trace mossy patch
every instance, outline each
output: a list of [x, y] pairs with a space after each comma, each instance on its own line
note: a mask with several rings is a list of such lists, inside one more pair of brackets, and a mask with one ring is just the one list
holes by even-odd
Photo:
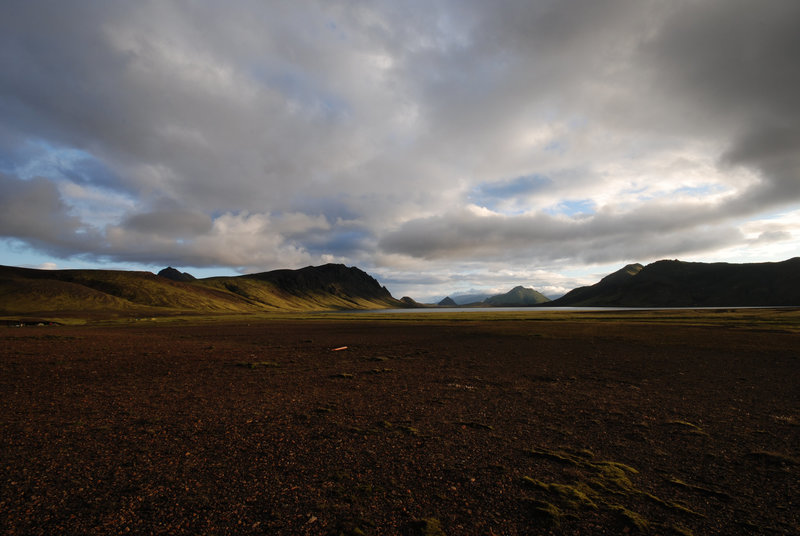
[[641, 532], [647, 532], [649, 528], [649, 522], [642, 516], [622, 506], [611, 506], [610, 509], [618, 515], [622, 520], [624, 524]]
[[388, 373], [393, 372], [393, 369], [389, 368], [375, 368], [368, 371], [366, 372], [369, 374], [384, 374]]
[[728, 501], [732, 500], [732, 498], [729, 494], [703, 486], [688, 483], [682, 480], [675, 478], [673, 478], [668, 481], [675, 486], [685, 490], [699, 493], [703, 495], [716, 498], [721, 500]]
[[401, 529], [404, 536], [445, 536], [445, 534], [441, 527], [441, 524], [439, 520], [435, 518], [425, 518], [406, 523]]
[[279, 363], [271, 361], [258, 361], [254, 362], [238, 362], [234, 365], [241, 367], [252, 369], [265, 368], [278, 368], [281, 366]]
[[747, 458], [763, 464], [767, 466], [783, 468], [799, 464], [797, 459], [781, 453], [766, 451], [752, 451], [747, 454]]
[[[546, 482], [524, 475], [520, 481], [521, 485], [538, 492], [547, 494], [547, 499], [539, 502], [551, 504], [562, 514], [584, 510], [598, 510], [614, 514], [627, 528], [643, 533], [649, 531], [652, 523], [640, 513], [633, 509], [633, 505], [643, 500], [657, 505], [677, 513], [698, 516], [702, 516], [681, 504], [664, 500], [652, 494], [637, 488], [630, 478], [638, 474], [638, 470], [626, 464], [614, 461], [594, 460], [590, 451], [558, 450], [535, 448], [528, 451], [529, 455], [571, 467], [567, 472], [574, 475], [571, 482]], [[547, 516], [542, 511], [535, 511], [537, 517]]]
[[704, 436], [708, 435], [700, 426], [684, 420], [675, 420], [665, 423], [668, 425], [676, 428], [688, 434]]
[[564, 514], [560, 508], [549, 502], [532, 499], [527, 499], [526, 501], [532, 514], [538, 519], [546, 524], [557, 527], [561, 525], [561, 520]]
[[420, 436], [420, 431], [416, 428], [411, 426], [403, 425], [398, 427], [397, 428], [397, 429], [408, 435], [416, 437]]
[[488, 424], [478, 422], [474, 421], [458, 421], [456, 424], [464, 427], [481, 430], [490, 430], [488, 431], [494, 430], [494, 427]]

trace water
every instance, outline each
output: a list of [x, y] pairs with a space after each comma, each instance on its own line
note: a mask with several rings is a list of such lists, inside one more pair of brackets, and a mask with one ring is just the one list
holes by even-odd
[[[440, 313], [498, 313], [508, 312], [523, 313], [527, 312], [536, 313], [559, 312], [603, 312], [626, 311], [670, 311], [693, 310], [720, 310], [743, 309], [772, 309], [785, 307], [761, 306], [725, 306], [723, 307], [437, 307], [415, 308], [381, 309], [350, 310], [336, 311], [336, 313], [371, 314], [417, 314]], [[334, 313], [330, 311], [324, 313]]]
[[[337, 311], [340, 312], [366, 314], [372, 314], [379, 313], [383, 314], [432, 313], [463, 313], [480, 312], [484, 313], [507, 312], [581, 312], [626, 311], [636, 311], [659, 310], [659, 308], [606, 307], [429, 307], [427, 308], [373, 309]], [[696, 308], [685, 308], [688, 309], [698, 309]]]

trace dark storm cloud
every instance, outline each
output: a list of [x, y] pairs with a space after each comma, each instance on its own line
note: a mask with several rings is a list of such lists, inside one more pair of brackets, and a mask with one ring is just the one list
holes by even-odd
[[653, 62], [657, 92], [664, 97], [667, 108], [675, 114], [676, 128], [719, 136], [727, 145], [722, 155], [723, 163], [748, 166], [760, 172], [764, 182], [741, 198], [742, 203], [752, 202], [752, 209], [759, 209], [765, 204], [778, 204], [800, 200], [800, 103], [800, 71], [797, 67], [797, 59], [800, 55], [800, 36], [796, 22], [800, 17], [800, 4], [791, 1], [769, 0], [755, 4], [742, 0], [727, 2], [696, 2], [676, 11], [665, 22], [657, 36], [644, 47], [641, 60]]

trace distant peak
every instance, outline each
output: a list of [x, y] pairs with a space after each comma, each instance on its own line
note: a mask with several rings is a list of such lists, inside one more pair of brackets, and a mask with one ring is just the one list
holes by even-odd
[[521, 285], [518, 285], [508, 292], [504, 294], [496, 295], [486, 299], [484, 303], [494, 306], [529, 306], [551, 301], [533, 288], [527, 288]]
[[158, 271], [158, 276], [175, 281], [182, 282], [190, 282], [195, 280], [196, 278], [190, 274], [186, 272], [182, 272], [170, 266], [163, 269], [159, 272]]

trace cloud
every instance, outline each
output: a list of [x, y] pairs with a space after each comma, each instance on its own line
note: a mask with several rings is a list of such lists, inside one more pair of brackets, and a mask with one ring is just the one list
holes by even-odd
[[[685, 233], [686, 229], [696, 229], [698, 221], [703, 221], [696, 207], [659, 206], [654, 204], [647, 208], [619, 214], [608, 211], [577, 219], [542, 214], [510, 217], [485, 211], [468, 210], [410, 221], [383, 239], [380, 245], [384, 251], [426, 259], [448, 259], [481, 258], [548, 265], [560, 261], [592, 263], [600, 264], [620, 259], [663, 257], [724, 247], [742, 238], [738, 230], [729, 225], [703, 226], [703, 233]], [[657, 216], [650, 216], [651, 209]]]
[[212, 228], [212, 221], [209, 216], [202, 214], [180, 209], [166, 210], [131, 215], [122, 222], [122, 227], [138, 233], [151, 234], [172, 238], [190, 237], [209, 232]]
[[69, 207], [62, 201], [57, 188], [51, 181], [40, 177], [26, 181], [0, 173], [0, 236], [26, 241], [43, 250], [55, 255], [68, 255], [77, 251], [85, 251], [97, 237], [93, 229], [85, 227], [80, 220], [69, 213]]
[[[475, 2], [414, 3], [314, 1], [268, 4], [253, 1], [172, 3], [25, 2], [7, 1], [0, 25], [0, 169], [1, 234], [57, 257], [257, 270], [333, 261], [355, 264], [401, 283], [408, 274], [432, 271], [428, 288], [459, 280], [460, 273], [487, 275], [497, 259], [518, 269], [539, 264], [551, 271], [667, 256], [708, 255], [747, 246], [754, 239], [748, 225], [800, 205], [800, 73], [795, 67], [800, 45], [796, 27], [800, 5], [792, 0], [675, 2], [613, 0]], [[782, 254], [798, 239], [791, 231], [765, 229], [760, 252]]]

